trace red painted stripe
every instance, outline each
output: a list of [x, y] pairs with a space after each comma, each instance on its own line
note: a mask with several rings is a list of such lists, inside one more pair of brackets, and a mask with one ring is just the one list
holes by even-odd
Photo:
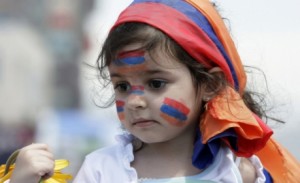
[[117, 57], [119, 59], [130, 57], [137, 57], [144, 56], [145, 52], [146, 51], [139, 50], [138, 51], [134, 51], [120, 52]]
[[144, 91], [144, 86], [136, 85], [131, 86], [131, 89], [134, 90], [139, 90]]
[[116, 102], [116, 106], [119, 107], [123, 107], [125, 104], [125, 102], [120, 100], [117, 100]]
[[164, 100], [164, 104], [168, 105], [176, 109], [182, 113], [186, 115], [188, 115], [188, 114], [190, 111], [190, 109], [183, 104], [175, 100], [169, 98], [165, 98]]

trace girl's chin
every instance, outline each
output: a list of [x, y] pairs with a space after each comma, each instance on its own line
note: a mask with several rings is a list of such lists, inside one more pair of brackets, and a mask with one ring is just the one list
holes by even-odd
[[139, 140], [146, 144], [152, 145], [162, 143], [167, 141], [166, 139], [162, 138], [158, 138], [157, 134], [155, 137], [151, 136], [139, 135], [140, 136], [136, 136]]

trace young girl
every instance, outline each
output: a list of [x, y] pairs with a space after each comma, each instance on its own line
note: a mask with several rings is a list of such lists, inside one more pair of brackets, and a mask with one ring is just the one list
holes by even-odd
[[[99, 57], [98, 67], [102, 78], [109, 83], [113, 84], [115, 92], [114, 96], [119, 118], [127, 132], [122, 135], [118, 136], [118, 144], [100, 149], [88, 155], [73, 183], [131, 183], [141, 182], [145, 183], [214, 182], [238, 183], [245, 182], [300, 182], [300, 167], [297, 161], [275, 142], [270, 137], [273, 133], [262, 121], [263, 111], [253, 99], [252, 94], [245, 89], [246, 81], [246, 75], [236, 49], [220, 16], [208, 0], [136, 0], [123, 11], [109, 33]], [[48, 175], [45, 171], [41, 176]]]
[[[205, 0], [136, 0], [123, 11], [112, 28], [104, 44], [98, 63], [101, 77], [108, 83], [112, 82], [115, 93], [115, 100], [119, 117], [128, 134], [119, 136], [119, 143], [114, 146], [98, 150], [88, 155], [74, 182], [76, 183], [87, 182], [91, 183], [95, 182], [145, 182], [149, 183], [178, 182], [270, 182], [273, 180], [279, 182], [296, 182], [299, 177], [299, 166], [296, 160], [287, 161], [278, 154], [285, 156], [285, 150], [277, 151], [278, 144], [270, 139], [272, 132], [261, 120], [263, 112], [246, 89], [246, 75], [236, 50], [222, 19], [209, 1]], [[272, 165], [266, 154], [273, 157], [277, 162]], [[293, 170], [285, 171], [288, 164]], [[272, 169], [274, 165], [276, 170]]]

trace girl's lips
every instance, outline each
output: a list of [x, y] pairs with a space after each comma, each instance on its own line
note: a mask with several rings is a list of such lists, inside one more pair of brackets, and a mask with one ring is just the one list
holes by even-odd
[[139, 121], [135, 122], [134, 121], [133, 126], [140, 127], [147, 127], [151, 126], [156, 123], [155, 121], [151, 120], [143, 120]]

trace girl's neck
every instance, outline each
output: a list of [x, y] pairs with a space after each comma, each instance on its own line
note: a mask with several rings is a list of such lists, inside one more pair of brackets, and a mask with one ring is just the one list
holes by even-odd
[[135, 158], [133, 162], [132, 161], [132, 166], [136, 169], [139, 176], [140, 177], [160, 178], [177, 177], [194, 175], [200, 173], [201, 171], [193, 166], [192, 163], [193, 146], [194, 138], [186, 139], [172, 141], [163, 142], [159, 143], [145, 144], [143, 146], [139, 151], [135, 152]]
[[192, 139], [191, 141], [185, 141], [181, 142], [175, 141], [177, 142], [171, 141], [157, 143], [153, 143], [149, 144], [145, 143], [142, 150], [140, 150], [145, 152], [143, 153], [156, 154], [158, 155], [156, 156], [171, 156], [169, 155], [182, 157], [187, 156], [191, 156], [193, 152], [193, 147], [194, 147]]
[[137, 152], [136, 154], [152, 155], [157, 154], [157, 156], [171, 156], [169, 155], [176, 156], [180, 156], [177, 158], [184, 157], [191, 157], [193, 153], [194, 143], [196, 133], [186, 133], [188, 134], [178, 137], [176, 137], [172, 139], [166, 141], [154, 143], [149, 143], [141, 142], [139, 139], [135, 138], [133, 140], [134, 151]]

